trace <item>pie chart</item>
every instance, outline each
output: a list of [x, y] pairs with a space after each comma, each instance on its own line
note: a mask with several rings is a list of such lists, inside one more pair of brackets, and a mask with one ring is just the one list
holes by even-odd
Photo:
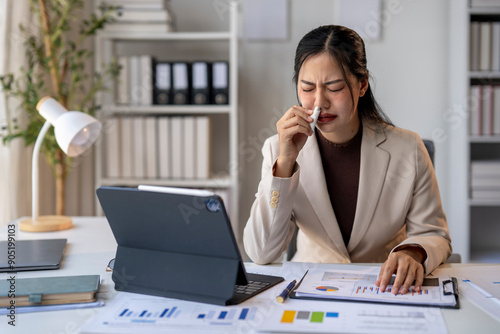
[[329, 291], [327, 292], [338, 291], [339, 289], [339, 288], [331, 286], [320, 286], [316, 287], [316, 290], [323, 291]]

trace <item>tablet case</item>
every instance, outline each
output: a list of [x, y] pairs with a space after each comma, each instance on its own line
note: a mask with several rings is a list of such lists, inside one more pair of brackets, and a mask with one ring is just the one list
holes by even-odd
[[248, 285], [245, 271], [232, 229], [221, 198], [216, 195], [203, 197], [144, 191], [132, 188], [100, 187], [96, 192], [102, 207], [118, 244], [112, 277], [116, 290], [147, 294], [221, 305], [231, 305], [235, 284]]
[[0, 272], [6, 272], [29, 271], [38, 270], [59, 269], [62, 260], [67, 239], [43, 239], [39, 240], [15, 240], [15, 255], [13, 258], [15, 264], [13, 268], [10, 267], [9, 260], [9, 246], [7, 241], [0, 241]]

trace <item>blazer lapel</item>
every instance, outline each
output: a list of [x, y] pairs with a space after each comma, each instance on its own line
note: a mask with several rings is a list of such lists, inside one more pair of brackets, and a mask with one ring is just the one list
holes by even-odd
[[323, 226], [329, 237], [333, 241], [340, 252], [349, 258], [346, 246], [343, 241], [339, 226], [331, 205], [323, 169], [321, 157], [315, 134], [308, 138], [306, 143], [301, 151], [297, 160], [301, 168], [300, 177], [300, 181], [303, 185], [304, 191], [314, 209], [318, 219]]
[[390, 157], [389, 153], [378, 147], [382, 143], [386, 140], [385, 134], [382, 128], [375, 125], [376, 130], [371, 127], [369, 123], [363, 126], [363, 134], [361, 148], [360, 175], [357, 202], [354, 222], [350, 241], [347, 248], [349, 252], [355, 249], [363, 238], [371, 221], [385, 180]]

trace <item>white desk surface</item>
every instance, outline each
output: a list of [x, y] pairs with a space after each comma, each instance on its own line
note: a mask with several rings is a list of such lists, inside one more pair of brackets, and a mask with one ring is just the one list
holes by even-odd
[[[67, 238], [68, 243], [62, 265], [59, 270], [52, 270], [25, 272], [18, 272], [15, 278], [96, 274], [101, 275], [103, 284], [101, 288], [105, 301], [115, 296], [114, 285], [111, 279], [111, 273], [105, 271], [106, 265], [114, 257], [116, 249], [116, 243], [105, 217], [75, 217], [73, 220], [74, 228], [65, 231], [41, 233], [29, 233], [16, 230], [15, 240], [62, 238]], [[8, 318], [4, 316], [0, 317], [0, 333], [39, 333], [64, 334], [78, 333], [78, 328], [98, 312], [103, 311], [102, 307], [77, 310], [69, 310], [20, 314], [16, 314], [16, 327], [8, 325]], [[459, 310], [442, 309], [443, 315], [450, 334], [461, 333], [500, 333], [500, 322], [483, 311], [461, 296]], [[470, 267], [472, 271], [474, 264], [444, 264], [441, 268], [454, 267]], [[4, 226], [0, 231], [0, 240], [5, 240], [7, 236], [7, 230]], [[0, 279], [6, 279], [10, 275], [6, 273], [0, 273]], [[247, 266], [256, 266], [254, 263]]]

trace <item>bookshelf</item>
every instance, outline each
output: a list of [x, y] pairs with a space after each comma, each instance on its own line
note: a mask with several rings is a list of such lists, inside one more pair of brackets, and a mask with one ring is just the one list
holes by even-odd
[[[106, 137], [95, 147], [95, 187], [104, 186], [121, 186], [134, 187], [140, 184], [210, 189], [222, 195], [231, 218], [235, 234], [238, 233], [239, 181], [238, 140], [238, 6], [234, 1], [228, 6], [229, 14], [228, 27], [227, 31], [174, 32], [144, 31], [144, 24], [137, 24], [137, 30], [134, 29], [134, 23], [129, 23], [130, 27], [125, 31], [116, 31], [119, 29], [105, 29], [95, 37], [95, 66], [99, 69], [105, 64], [119, 57], [138, 56], [146, 55], [161, 61], [172, 62], [180, 61], [185, 62], [203, 61], [208, 62], [224, 61], [228, 63], [228, 86], [229, 103], [218, 105], [211, 104], [201, 105], [186, 104], [150, 105], [117, 104], [117, 84], [112, 82], [107, 85], [114, 88], [100, 95], [97, 102], [101, 107], [98, 116], [104, 123], [110, 118], [122, 120], [128, 118], [134, 119], [138, 117], [159, 119], [164, 118], [192, 118], [205, 117], [209, 119], [210, 126], [209, 139], [209, 168], [208, 177], [160, 177], [158, 172], [156, 177], [115, 176], [111, 178], [107, 173], [107, 156]], [[97, 204], [97, 214], [103, 214]]]
[[483, 0], [459, 0], [450, 2], [449, 26], [450, 30], [450, 65], [449, 69], [450, 91], [450, 115], [455, 116], [455, 120], [450, 117], [449, 129], [450, 167], [450, 198], [448, 212], [448, 218], [454, 251], [462, 254], [463, 262], [500, 262], [500, 245], [497, 240], [500, 233], [500, 196], [496, 196], [500, 191], [500, 175], [500, 168], [492, 167], [489, 172], [479, 172], [482, 162], [500, 159], [500, 6], [473, 6], [474, 3], [487, 3]]

